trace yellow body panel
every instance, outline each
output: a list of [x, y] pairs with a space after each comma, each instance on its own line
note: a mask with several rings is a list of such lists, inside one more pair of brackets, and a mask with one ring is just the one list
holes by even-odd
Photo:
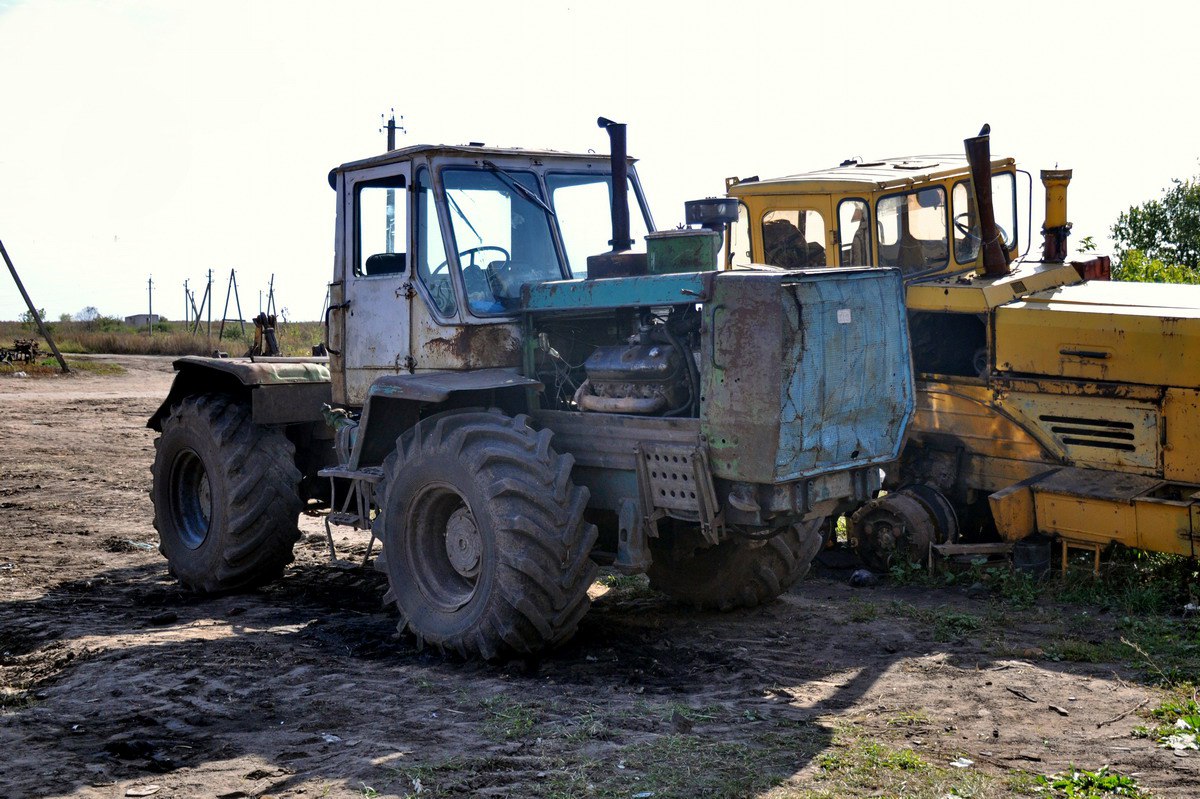
[[995, 310], [995, 365], [999, 371], [1158, 386], [1200, 387], [1200, 360], [1194, 356], [1200, 351], [1200, 308], [1124, 307], [1086, 303], [1072, 285], [1034, 294]]
[[941, 311], [983, 314], [1032, 292], [1080, 282], [1079, 274], [1074, 268], [1066, 264], [1025, 263], [1020, 265], [1009, 275], [998, 278], [988, 278], [971, 275], [954, 278], [943, 278], [935, 281], [910, 283], [907, 288], [907, 304], [910, 310]]
[[1159, 472], [1159, 422], [1157, 408], [1153, 405], [1096, 397], [1063, 396], [1047, 393], [1014, 393], [999, 395], [998, 405], [1041, 441], [1062, 462], [1090, 468], [1107, 469], [1153, 475]]
[[1163, 447], [1163, 476], [1166, 480], [1193, 483], [1200, 483], [1200, 391], [1185, 389], [1169, 389], [1163, 403], [1163, 422], [1166, 432], [1166, 442]]

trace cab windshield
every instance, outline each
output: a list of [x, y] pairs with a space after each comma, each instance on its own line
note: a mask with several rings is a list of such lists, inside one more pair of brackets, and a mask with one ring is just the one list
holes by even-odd
[[554, 241], [548, 207], [542, 202], [538, 181], [534, 173], [499, 169], [449, 168], [441, 172], [447, 206], [469, 309], [476, 315], [508, 314], [520, 306], [522, 286], [526, 283], [562, 279], [563, 275]]

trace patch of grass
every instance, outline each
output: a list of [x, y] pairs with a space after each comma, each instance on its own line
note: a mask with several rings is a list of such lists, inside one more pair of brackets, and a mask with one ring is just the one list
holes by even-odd
[[905, 710], [887, 718], [885, 723], [889, 726], [925, 726], [931, 724], [931, 719], [925, 711], [921, 710]]
[[1101, 643], [1095, 643], [1078, 639], [1066, 638], [1044, 646], [1044, 657], [1049, 660], [1059, 662], [1073, 662], [1088, 663], [1109, 662], [1120, 659], [1121, 652], [1114, 647], [1111, 642]]
[[878, 742], [859, 739], [853, 747], [823, 754], [817, 760], [818, 766], [825, 771], [835, 771], [876, 772], [882, 770], [919, 770], [928, 768], [928, 763], [910, 749], [894, 749]]
[[[155, 326], [155, 334], [150, 336], [145, 328], [135, 329], [116, 319], [102, 317], [95, 320], [56, 322], [49, 325], [51, 335], [63, 353], [169, 355], [208, 354], [218, 348], [233, 355], [243, 355], [254, 335], [254, 325], [248, 321], [246, 335], [242, 335], [240, 325], [226, 325], [223, 339], [217, 339], [219, 323], [214, 325], [212, 337], [207, 336], [205, 325], [194, 337], [182, 322], [162, 322]], [[283, 355], [310, 356], [312, 347], [323, 339], [324, 331], [322, 322], [281, 322], [275, 332]], [[39, 338], [37, 332], [31, 328], [16, 322], [0, 322], [0, 347], [15, 338]], [[49, 349], [44, 342], [38, 341], [44, 351]]]
[[1128, 797], [1132, 799], [1148, 799], [1149, 795], [1142, 791], [1134, 778], [1110, 771], [1108, 766], [1103, 766], [1094, 771], [1072, 768], [1067, 774], [1042, 777], [1037, 781], [1045, 796], [1060, 799], [1105, 799], [1109, 797]]
[[857, 597], [853, 597], [850, 601], [847, 616], [850, 621], [858, 623], [866, 623], [875, 620], [878, 615], [878, 606], [874, 603], [864, 601]]
[[597, 579], [597, 583], [609, 589], [609, 595], [621, 599], [629, 599], [654, 596], [655, 592], [650, 588], [648, 575], [643, 574], [627, 575], [614, 572], [606, 572]]
[[511, 740], [528, 736], [540, 720], [540, 709], [536, 704], [523, 702], [501, 695], [495, 695], [484, 699], [480, 703], [487, 715], [483, 726], [488, 737], [499, 740]]
[[935, 639], [944, 642], [958, 641], [983, 630], [987, 625], [986, 620], [974, 614], [959, 611], [943, 606], [935, 608], [923, 608], [901, 601], [891, 601], [889, 609], [892, 614], [911, 619], [931, 629]]
[[625, 772], [628, 779], [619, 795], [624, 796], [652, 790], [655, 799], [688, 799], [699, 796], [748, 797], [756, 795], [780, 783], [796, 770], [798, 756], [793, 745], [787, 746], [788, 736], [753, 737], [749, 742], [716, 741], [702, 736], [676, 734], [657, 737], [648, 743], [624, 748], [616, 769]]
[[1200, 621], [1193, 619], [1174, 619], [1158, 616], [1139, 617], [1127, 615], [1119, 620], [1118, 627], [1121, 632], [1120, 643], [1128, 647], [1127, 655], [1136, 655], [1137, 660], [1154, 680], [1165, 686], [1184, 686], [1194, 680], [1200, 668]]

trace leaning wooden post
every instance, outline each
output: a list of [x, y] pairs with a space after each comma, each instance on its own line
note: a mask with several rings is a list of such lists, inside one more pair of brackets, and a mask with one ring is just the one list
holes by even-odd
[[32, 317], [36, 322], [40, 333], [49, 345], [60, 365], [63, 373], [69, 373], [68, 365], [53, 340], [41, 317], [25, 289], [9, 256], [0, 240], [0, 252], [27, 306]]

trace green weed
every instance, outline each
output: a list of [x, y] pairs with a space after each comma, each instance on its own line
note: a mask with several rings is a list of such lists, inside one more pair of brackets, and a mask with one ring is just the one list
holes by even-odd
[[1139, 787], [1132, 777], [1110, 772], [1107, 765], [1093, 771], [1072, 768], [1066, 775], [1043, 776], [1037, 781], [1047, 796], [1056, 799], [1103, 799], [1107, 797], [1129, 797], [1133, 799], [1148, 797]]

